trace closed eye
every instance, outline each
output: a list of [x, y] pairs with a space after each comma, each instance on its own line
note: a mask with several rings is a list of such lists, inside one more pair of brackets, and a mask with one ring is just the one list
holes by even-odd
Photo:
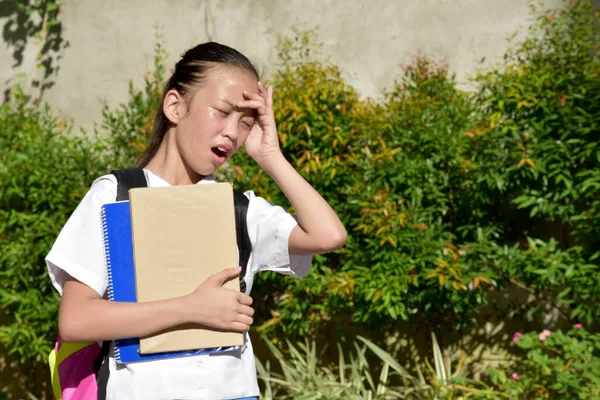
[[230, 113], [227, 111], [222, 110], [220, 109], [216, 109], [219, 113], [222, 116], [227, 117]]
[[254, 118], [247, 116], [241, 120], [240, 119], [240, 123], [244, 126], [244, 129], [251, 130], [254, 125], [256, 120]]

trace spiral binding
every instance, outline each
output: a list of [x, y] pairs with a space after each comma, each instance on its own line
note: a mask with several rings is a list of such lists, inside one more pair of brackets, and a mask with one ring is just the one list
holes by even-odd
[[[102, 234], [103, 250], [103, 254], [106, 266], [107, 274], [107, 291], [109, 301], [114, 301], [114, 295], [111, 262], [106, 218], [106, 208], [102, 206], [101, 216]], [[120, 348], [114, 341], [111, 345], [114, 355], [114, 360], [121, 360]]]
[[107, 271], [107, 291], [109, 301], [114, 301], [113, 280], [112, 274], [110, 254], [108, 234], [107, 228], [106, 217], [106, 210], [103, 206], [101, 214], [102, 221], [103, 247], [103, 253]]

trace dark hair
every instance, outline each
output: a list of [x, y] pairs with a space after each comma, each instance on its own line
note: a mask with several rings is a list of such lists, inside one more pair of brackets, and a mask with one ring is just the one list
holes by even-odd
[[136, 162], [136, 167], [143, 167], [147, 165], [157, 152], [171, 123], [163, 112], [163, 105], [167, 92], [175, 90], [184, 97], [189, 106], [196, 89], [208, 75], [212, 69], [220, 65], [242, 68], [251, 73], [259, 80], [259, 74], [256, 68], [248, 58], [233, 48], [213, 42], [207, 42], [187, 50], [176, 64], [172, 75], [168, 81], [163, 92], [160, 104], [157, 111], [149, 144], [147, 148]]

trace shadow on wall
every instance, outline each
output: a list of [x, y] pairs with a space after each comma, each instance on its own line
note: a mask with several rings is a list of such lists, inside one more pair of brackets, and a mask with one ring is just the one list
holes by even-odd
[[[6, 47], [12, 50], [13, 63], [11, 67], [15, 69], [21, 67], [24, 61], [25, 52], [29, 46], [33, 46], [37, 49], [35, 53], [35, 60], [27, 77], [32, 93], [37, 92], [36, 98], [41, 98], [45, 91], [53, 86], [53, 79], [59, 71], [59, 62], [62, 57], [63, 50], [68, 47], [68, 42], [63, 39], [63, 29], [60, 19], [60, 0], [0, 0], [0, 18], [3, 22], [2, 35]], [[4, 98], [7, 99], [10, 89], [6, 90]], [[5, 83], [8, 87], [12, 86], [10, 80]]]

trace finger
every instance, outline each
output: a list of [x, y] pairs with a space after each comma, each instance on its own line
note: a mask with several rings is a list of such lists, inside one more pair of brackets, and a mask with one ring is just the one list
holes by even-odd
[[253, 308], [246, 305], [244, 305], [240, 304], [237, 309], [238, 311], [238, 313], [249, 316], [249, 317], [253, 317], [255, 312]]
[[258, 83], [258, 87], [260, 95], [264, 98], [267, 93], [263, 84], [260, 80]]
[[244, 333], [248, 332], [250, 328], [250, 325], [239, 322], [236, 321], [231, 323], [229, 331], [233, 332]]
[[239, 108], [257, 108], [260, 106], [265, 106], [266, 104], [265, 100], [261, 98], [262, 99], [254, 99], [241, 101], [235, 104]]
[[265, 101], [261, 99], [262, 100], [248, 100], [237, 103], [236, 106], [239, 108], [243, 108], [256, 109], [260, 115], [262, 115], [266, 113], [266, 108]]
[[252, 325], [253, 323], [253, 318], [249, 316], [242, 314], [237, 314], [237, 315], [234, 321], [232, 322], [237, 322], [248, 326], [248, 327]]
[[241, 271], [241, 267], [236, 268], [228, 268], [221, 271], [211, 276], [206, 280], [219, 286], [223, 286], [225, 283], [230, 281], [238, 277]]
[[271, 85], [268, 89], [266, 100], [266, 107], [267, 111], [272, 113], [273, 111], [273, 88]]
[[242, 92], [244, 98], [249, 99], [253, 99], [257, 100], [264, 99], [264, 97], [262, 93], [257, 93], [249, 91], [244, 90], [243, 93]]
[[253, 301], [252, 297], [249, 296], [239, 292], [237, 300], [239, 304], [247, 306], [251, 306], [253, 302]]

